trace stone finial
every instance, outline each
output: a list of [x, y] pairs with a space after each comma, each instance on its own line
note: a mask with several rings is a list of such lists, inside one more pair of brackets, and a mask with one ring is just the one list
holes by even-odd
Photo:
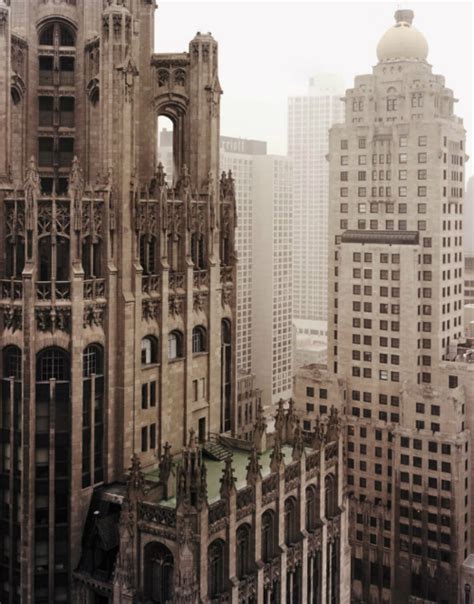
[[160, 459], [159, 464], [159, 473], [160, 481], [164, 487], [164, 496], [166, 500], [170, 495], [170, 481], [172, 470], [172, 465], [171, 446], [167, 441], [164, 446], [164, 452]]
[[261, 471], [262, 467], [259, 461], [259, 453], [254, 445], [252, 449], [250, 454], [248, 463], [246, 468], [247, 472], [246, 478], [248, 487], [254, 485], [257, 480], [262, 478]]
[[340, 429], [340, 420], [338, 416], [338, 411], [333, 405], [331, 407], [329, 418], [327, 425], [325, 439], [327, 443], [334, 442], [338, 440]]
[[276, 434], [278, 434], [280, 439], [283, 438], [283, 433], [285, 422], [284, 399], [280, 399], [278, 403], [278, 407], [277, 412], [275, 418], [275, 430]]
[[285, 419], [285, 441], [288, 443], [293, 443], [294, 438], [294, 434], [297, 418], [294, 408], [294, 402], [291, 397], [288, 402], [288, 408]]
[[280, 436], [276, 432], [274, 444], [270, 459], [270, 467], [272, 472], [277, 472], [281, 469], [284, 464], [284, 455], [282, 449], [282, 444]]
[[191, 428], [189, 431], [189, 436], [188, 447], [192, 449], [195, 449], [197, 446], [195, 432], [194, 428]]
[[320, 450], [324, 439], [324, 434], [322, 425], [318, 415], [315, 422], [315, 427], [313, 433], [312, 442], [312, 446], [313, 450], [318, 451]]
[[134, 453], [131, 459], [131, 465], [129, 469], [127, 480], [127, 494], [129, 498], [133, 495], [137, 497], [144, 494], [145, 490], [145, 481], [144, 476], [141, 470], [141, 463], [139, 457]]
[[222, 476], [220, 480], [221, 485], [220, 490], [220, 494], [221, 498], [227, 498], [233, 493], [235, 493], [236, 487], [235, 488], [236, 479], [234, 475], [234, 471], [232, 463], [232, 456], [230, 456], [225, 459], [225, 467], [224, 465]]
[[266, 434], [267, 424], [264, 416], [263, 409], [262, 405], [260, 400], [257, 407], [256, 414], [256, 421], [254, 425], [253, 435], [253, 439], [254, 445], [259, 453], [263, 453], [266, 449]]
[[293, 444], [292, 457], [293, 461], [300, 461], [304, 454], [304, 444], [302, 432], [299, 418], [296, 418], [294, 433]]

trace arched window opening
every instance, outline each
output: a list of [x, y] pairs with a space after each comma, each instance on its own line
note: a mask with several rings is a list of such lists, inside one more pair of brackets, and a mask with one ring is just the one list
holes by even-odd
[[152, 336], [147, 336], [142, 339], [141, 344], [141, 361], [142, 365], [147, 365], [154, 364], [158, 362], [158, 342], [156, 338]]
[[38, 102], [39, 106], [39, 124], [42, 136], [38, 136], [38, 164], [44, 194], [49, 195], [54, 189], [58, 195], [64, 195], [67, 191], [67, 177], [75, 152], [75, 98], [71, 92], [75, 85], [75, 49], [76, 37], [74, 29], [63, 21], [56, 21], [45, 24], [39, 31], [39, 47], [38, 51], [39, 71], [39, 86], [49, 88], [41, 92]]
[[39, 46], [52, 46], [75, 47], [75, 35], [72, 29], [64, 23], [56, 22], [48, 24], [41, 29], [39, 37]]
[[309, 532], [315, 530], [320, 519], [319, 490], [315, 485], [311, 485], [306, 488], [306, 528]]
[[92, 481], [96, 483], [103, 481], [104, 439], [104, 352], [101, 346], [94, 344], [88, 346], [83, 353], [83, 422], [82, 479], [83, 488], [90, 486]]
[[174, 559], [172, 553], [167, 547], [160, 543], [153, 542], [145, 545], [145, 571], [144, 582], [146, 600], [156, 604], [167, 604], [173, 600], [174, 593], [173, 589]]
[[337, 485], [336, 480], [333, 474], [328, 474], [325, 478], [325, 514], [327, 518], [333, 518], [337, 513], [338, 504], [337, 501]]
[[205, 243], [203, 234], [193, 233], [191, 240], [191, 255], [195, 270], [206, 270], [205, 261]]
[[54, 246], [51, 236], [47, 235], [40, 238], [38, 242], [39, 268], [39, 281], [47, 282], [51, 281], [64, 282], [69, 281], [69, 239], [63, 237], [57, 236]]
[[168, 339], [168, 356], [169, 360], [171, 360], [183, 358], [184, 354], [183, 345], [183, 336], [181, 332], [176, 329], [169, 334]]
[[94, 278], [98, 278], [102, 276], [101, 242], [99, 239], [95, 240], [90, 236], [86, 236], [83, 240], [82, 247], [82, 264], [84, 272], [84, 277], [86, 280]]
[[6, 277], [19, 279], [21, 278], [25, 263], [25, 245], [24, 238], [16, 235], [15, 237], [6, 241], [6, 262], [5, 269]]
[[231, 430], [231, 414], [232, 392], [232, 330], [230, 321], [227, 318], [221, 321], [221, 430], [226, 431]]
[[175, 177], [178, 173], [177, 165], [175, 154], [175, 130], [173, 121], [168, 117], [161, 114], [158, 118], [158, 148], [157, 152], [158, 158], [158, 162], [162, 164], [166, 175], [166, 179], [169, 186], [172, 187], [175, 181]]
[[144, 275], [153, 275], [157, 273], [157, 252], [156, 254], [157, 246], [157, 241], [155, 236], [147, 234], [140, 235], [140, 261]]
[[7, 346], [3, 351], [3, 377], [9, 379], [7, 378], [12, 378], [16, 380], [22, 380], [22, 353], [19, 347], [13, 346]]
[[198, 353], [207, 352], [207, 333], [206, 329], [202, 326], [198, 326], [193, 329], [192, 336], [192, 350], [194, 354]]
[[208, 594], [210, 598], [214, 598], [224, 593], [226, 589], [225, 572], [226, 553], [225, 548], [225, 543], [221, 540], [217, 539], [208, 547]]
[[[48, 348], [39, 352], [36, 358], [36, 434], [34, 443], [35, 451], [35, 478], [33, 487], [35, 494], [35, 532], [38, 536], [36, 543], [36, 555], [34, 564], [35, 576], [35, 589], [42, 585], [42, 576], [48, 567], [48, 551], [54, 550], [54, 583], [61, 583], [69, 571], [69, 503], [71, 486], [70, 481], [71, 436], [70, 373], [70, 358], [66, 351], [58, 348]], [[55, 601], [54, 591], [46, 591], [45, 596], [46, 601]], [[66, 587], [65, 602], [70, 599]], [[49, 492], [54, 492], [54, 498], [49, 496]]]
[[236, 537], [237, 543], [237, 576], [240, 581], [251, 572], [252, 565], [251, 560], [251, 527], [247, 524], [243, 524], [238, 528]]
[[296, 502], [294, 498], [289, 498], [285, 500], [285, 544], [289, 546], [295, 543], [297, 539], [298, 531], [298, 518]]
[[276, 551], [276, 540], [277, 542], [276, 532], [275, 515], [273, 510], [267, 510], [262, 516], [262, 522], [261, 549], [262, 547], [261, 555], [263, 562], [266, 563], [270, 562], [274, 558]]
[[229, 237], [227, 233], [223, 233], [221, 236], [220, 245], [220, 251], [221, 265], [226, 266], [230, 265], [230, 242]]

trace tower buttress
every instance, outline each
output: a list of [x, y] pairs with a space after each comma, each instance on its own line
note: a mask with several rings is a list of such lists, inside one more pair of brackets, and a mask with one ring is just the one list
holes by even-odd
[[10, 10], [3, 0], [0, 0], [0, 130], [1, 134], [0, 139], [0, 184], [9, 180], [10, 166], [10, 159], [9, 155], [10, 139], [10, 82], [11, 78], [10, 69]]

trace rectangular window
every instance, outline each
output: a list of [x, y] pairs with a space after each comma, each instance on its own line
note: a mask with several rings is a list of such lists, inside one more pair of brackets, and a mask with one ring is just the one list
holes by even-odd
[[146, 427], [142, 427], [141, 432], [141, 451], [143, 452], [147, 452], [148, 450], [148, 428]]
[[150, 443], [150, 449], [153, 450], [156, 448], [156, 424], [151, 424], [150, 427], [149, 441]]

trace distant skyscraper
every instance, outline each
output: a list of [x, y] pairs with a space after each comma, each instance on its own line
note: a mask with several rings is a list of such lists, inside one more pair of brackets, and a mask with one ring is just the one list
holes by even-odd
[[474, 176], [471, 176], [467, 183], [467, 188], [466, 192], [464, 216], [464, 253], [467, 255], [474, 256]]
[[235, 180], [238, 220], [238, 227], [236, 231], [236, 247], [238, 255], [238, 266], [237, 273], [238, 285], [237, 304], [238, 308], [237, 325], [237, 365], [240, 370], [247, 373], [252, 371], [252, 284], [253, 280], [252, 249], [253, 217], [254, 206], [258, 205], [254, 195], [253, 188], [254, 158], [258, 155], [266, 155], [266, 142], [226, 137], [221, 137], [220, 150], [221, 169], [227, 172], [231, 170]]
[[298, 319], [315, 320], [327, 320], [327, 265], [328, 243], [329, 165], [326, 156], [328, 152], [328, 132], [332, 124], [343, 121], [344, 107], [341, 96], [344, 92], [344, 83], [340, 75], [334, 74], [320, 74], [310, 79], [308, 94], [289, 98], [288, 111], [288, 154], [293, 162], [293, 174], [294, 182], [293, 205], [293, 316]]
[[262, 401], [265, 407], [276, 403], [279, 399], [291, 396], [292, 390], [292, 180], [291, 162], [285, 157], [277, 156], [259, 156], [254, 158], [253, 185], [255, 203], [253, 215], [253, 282], [252, 287], [253, 319], [253, 359], [252, 364], [257, 386], [263, 390]]

